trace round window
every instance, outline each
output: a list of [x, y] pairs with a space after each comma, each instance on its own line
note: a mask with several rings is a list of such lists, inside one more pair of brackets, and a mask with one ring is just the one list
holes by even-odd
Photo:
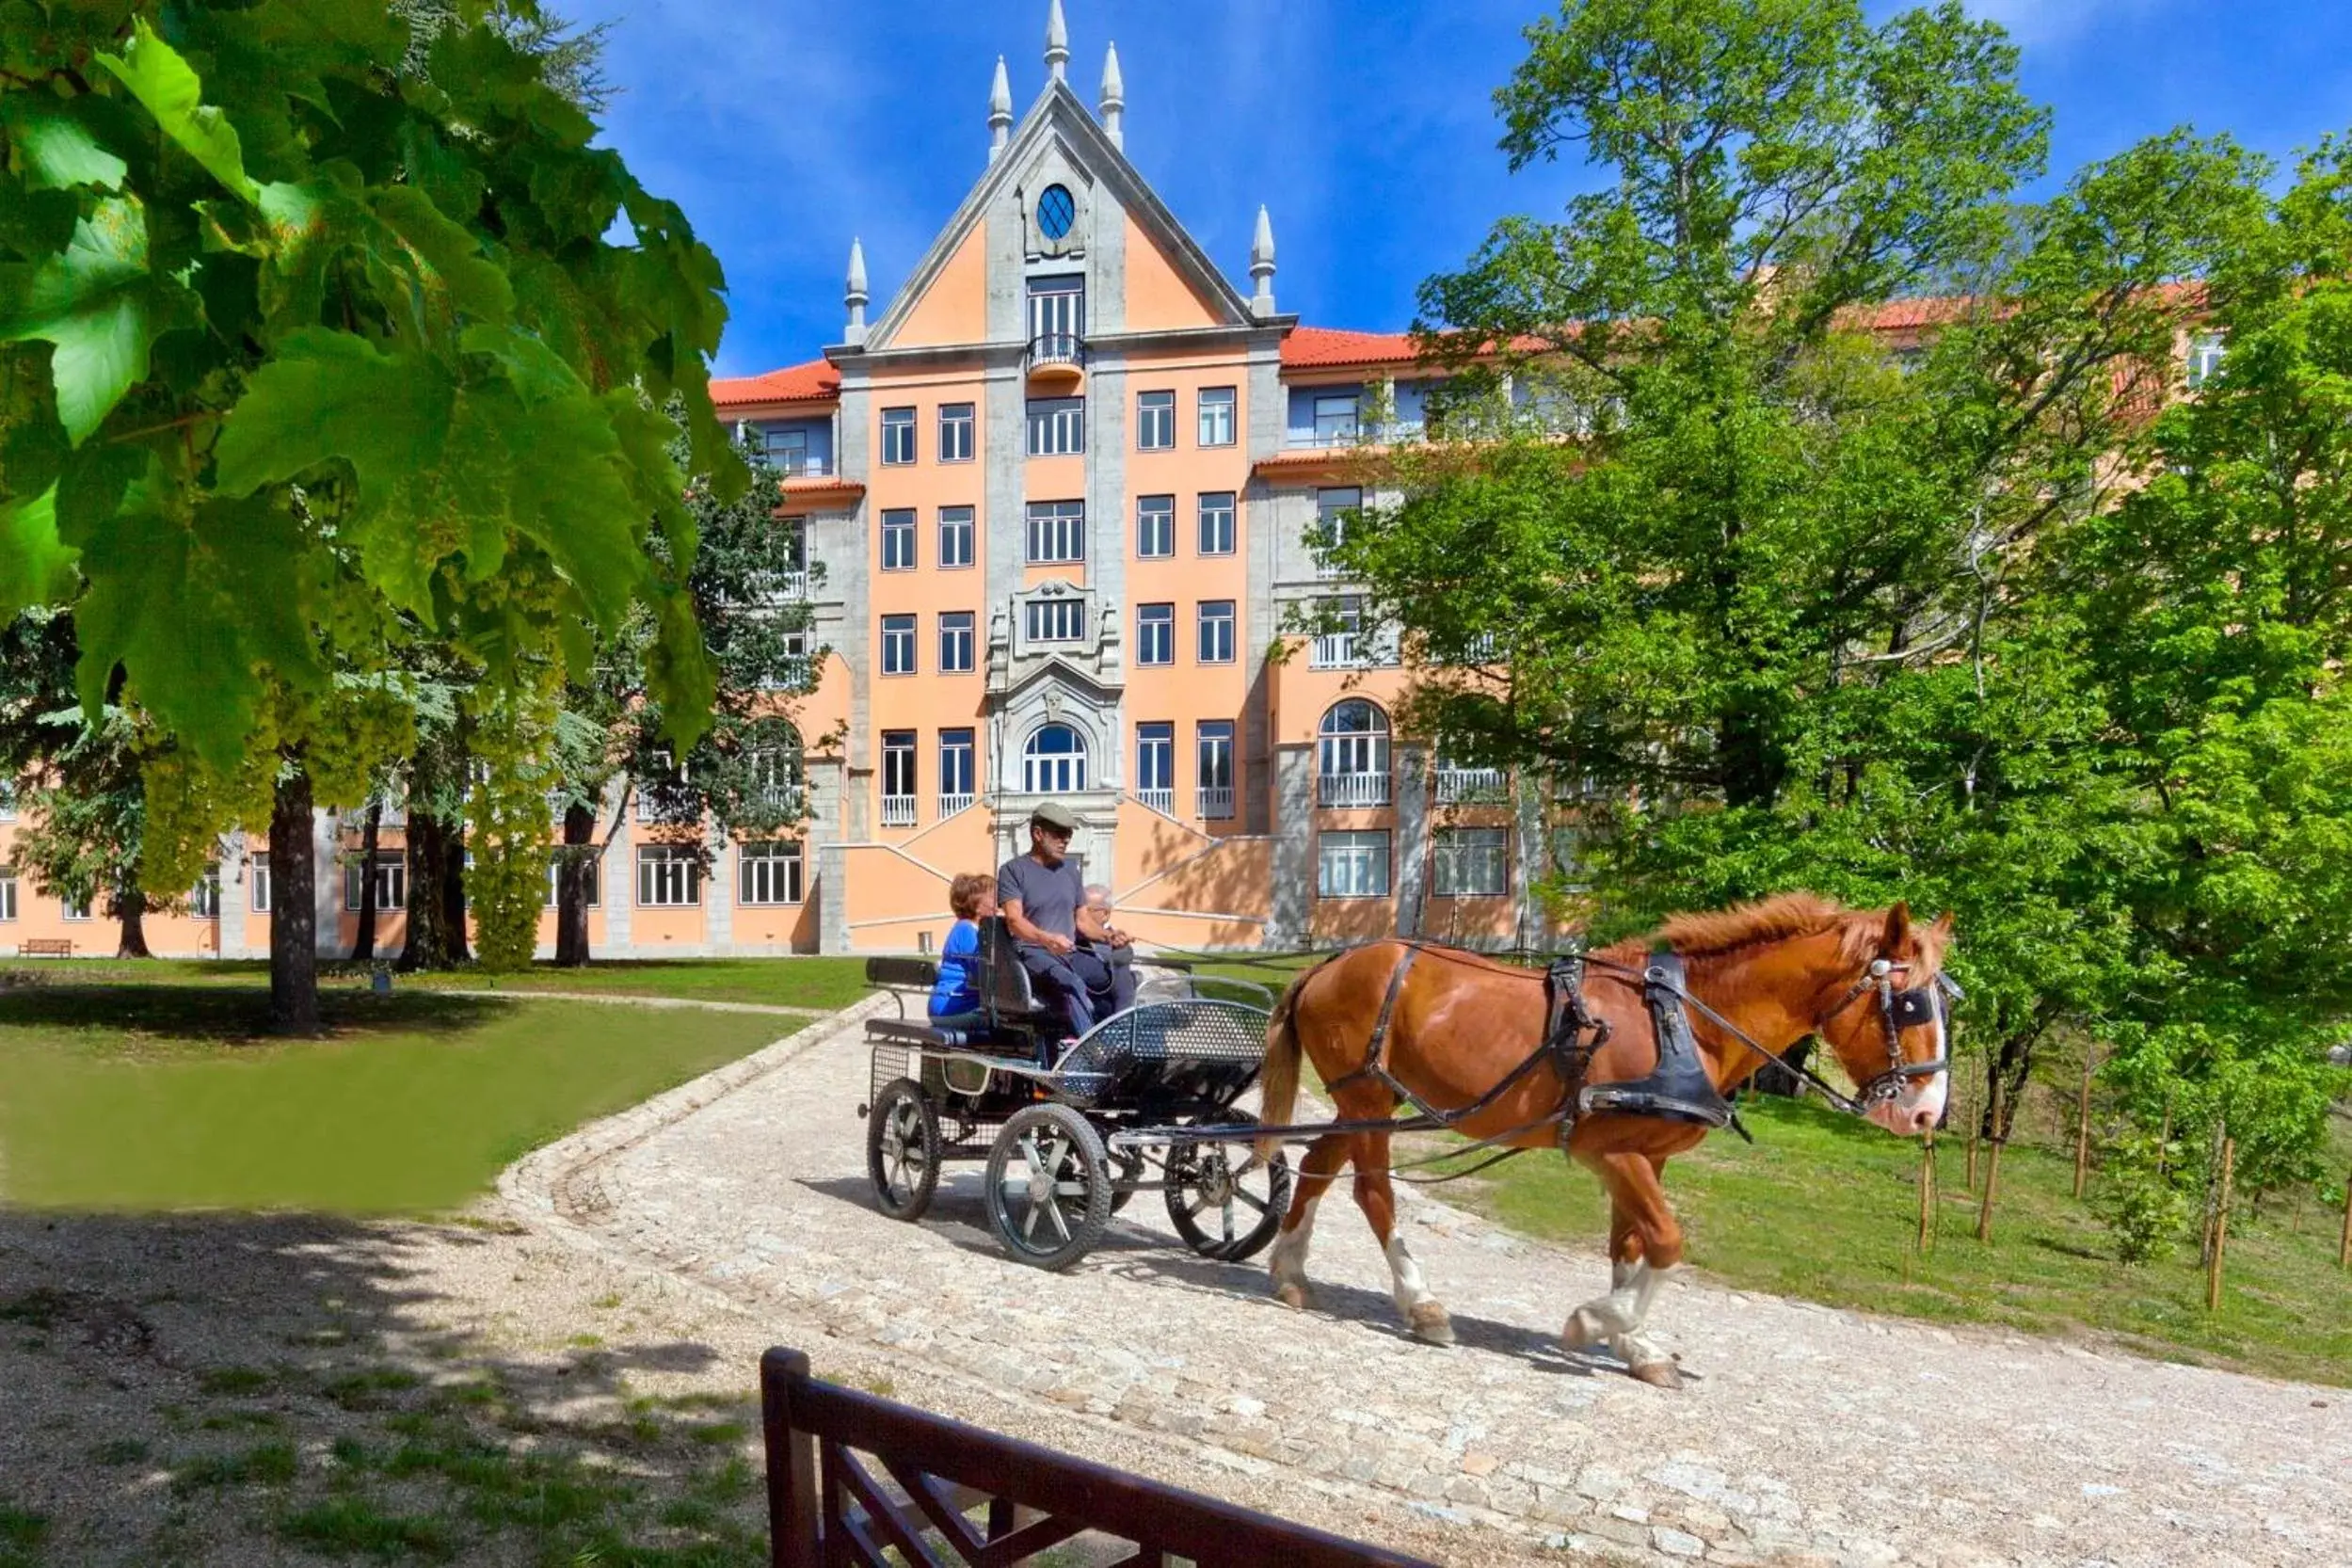
[[1040, 197], [1037, 208], [1037, 219], [1040, 230], [1048, 239], [1059, 240], [1067, 235], [1075, 219], [1075, 201], [1070, 192], [1059, 184], [1047, 188]]

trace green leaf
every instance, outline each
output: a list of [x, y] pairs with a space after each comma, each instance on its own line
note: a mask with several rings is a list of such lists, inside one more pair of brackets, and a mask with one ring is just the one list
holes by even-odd
[[0, 341], [46, 340], [56, 346], [52, 364], [59, 416], [72, 443], [78, 446], [103, 421], [129, 389], [147, 376], [150, 346], [168, 323], [168, 299], [161, 283], [149, 273], [145, 211], [134, 197], [100, 200], [88, 218], [78, 220], [66, 251], [36, 265], [12, 313], [0, 314]]
[[192, 68], [140, 18], [134, 37], [121, 57], [101, 53], [96, 59], [148, 109], [166, 134], [227, 188], [249, 202], [258, 200], [258, 188], [246, 172], [237, 132], [218, 107], [203, 104], [200, 81]]
[[289, 526], [270, 527], [270, 508], [255, 505], [206, 507], [190, 517], [173, 513], [176, 486], [152, 463], [118, 510], [96, 528], [88, 552], [89, 586], [75, 605], [76, 632], [81, 648], [76, 682], [87, 715], [102, 714], [116, 666], [122, 667], [130, 691], [161, 725], [225, 772], [241, 759], [264, 689], [255, 663], [265, 654], [298, 682], [310, 679], [306, 632], [290, 640], [287, 628], [301, 602], [298, 541]]
[[364, 498], [375, 486], [390, 489], [419, 470], [438, 464], [450, 425], [453, 387], [440, 368], [419, 356], [387, 356], [358, 336], [312, 327], [289, 335], [277, 357], [260, 370], [227, 418], [216, 452], [219, 489], [226, 495], [247, 495], [264, 485], [293, 479], [338, 457], [349, 462]]
[[72, 598], [75, 583], [74, 563], [76, 553], [58, 539], [56, 514], [56, 488], [53, 486], [38, 495], [0, 504], [0, 616], [11, 616], [30, 605], [64, 602]]
[[471, 232], [442, 214], [428, 196], [413, 186], [395, 186], [379, 192], [374, 200], [376, 216], [439, 277], [447, 289], [450, 302], [460, 312], [481, 320], [503, 321], [510, 315], [515, 299], [503, 269], [482, 256], [480, 243]]
[[27, 188], [37, 191], [96, 185], [110, 191], [120, 190], [128, 165], [102, 145], [90, 129], [59, 100], [48, 100], [16, 92], [0, 100], [0, 127], [4, 127], [22, 159]]

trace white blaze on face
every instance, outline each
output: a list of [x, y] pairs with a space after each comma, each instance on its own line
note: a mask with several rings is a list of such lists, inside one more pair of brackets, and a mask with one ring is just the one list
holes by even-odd
[[[1871, 1107], [1868, 1119], [1898, 1136], [1923, 1134], [1933, 1129], [1943, 1118], [1948, 1096], [1948, 1073], [1940, 1071], [1928, 1078], [1906, 1080], [1898, 1094]], [[1933, 1033], [1934, 1048], [1930, 1060], [1941, 1060], [1946, 1055], [1946, 1043], [1940, 1009], [1928, 1027]]]

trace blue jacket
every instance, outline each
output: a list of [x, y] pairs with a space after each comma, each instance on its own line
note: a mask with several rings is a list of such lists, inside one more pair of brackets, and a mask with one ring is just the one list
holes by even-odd
[[938, 964], [938, 976], [927, 1008], [933, 1018], [981, 1010], [978, 926], [969, 920], [959, 920], [954, 923], [942, 949]]

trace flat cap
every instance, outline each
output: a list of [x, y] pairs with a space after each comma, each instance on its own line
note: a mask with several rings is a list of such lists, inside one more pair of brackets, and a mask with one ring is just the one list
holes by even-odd
[[1079, 825], [1078, 820], [1069, 809], [1057, 802], [1048, 801], [1039, 805], [1032, 812], [1030, 821], [1032, 825], [1040, 824], [1053, 828], [1064, 834], [1074, 833]]

